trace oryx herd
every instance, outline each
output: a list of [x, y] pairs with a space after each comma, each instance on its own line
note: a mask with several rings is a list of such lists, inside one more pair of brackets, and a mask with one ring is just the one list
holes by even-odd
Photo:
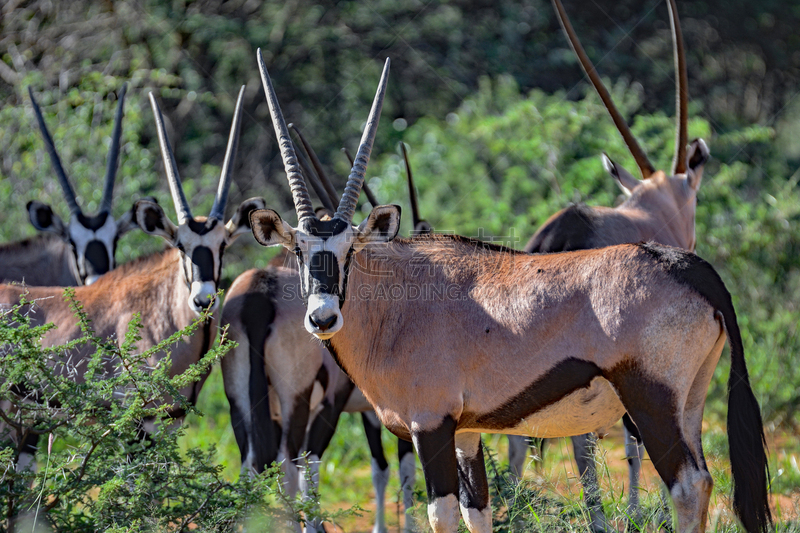
[[[748, 533], [771, 529], [766, 448], [759, 406], [750, 386], [740, 331], [730, 294], [712, 266], [694, 254], [696, 196], [710, 151], [702, 139], [687, 139], [687, 74], [675, 0], [667, 0], [674, 43], [677, 99], [676, 149], [671, 172], [656, 171], [629, 129], [575, 35], [560, 0], [553, 0], [558, 17], [582, 66], [623, 137], [642, 175], [641, 181], [603, 154], [603, 164], [629, 198], [616, 208], [573, 205], [552, 216], [520, 251], [460, 236], [435, 234], [419, 214], [411, 171], [405, 157], [414, 222], [413, 235], [399, 238], [400, 208], [378, 204], [370, 192], [371, 213], [357, 226], [354, 217], [377, 131], [389, 73], [388, 58], [341, 198], [300, 133], [308, 160], [294, 147], [260, 49], [256, 58], [298, 221], [292, 226], [262, 198], [245, 199], [224, 222], [240, 130], [244, 88], [239, 92], [216, 196], [209, 216], [194, 216], [186, 198], [158, 101], [149, 94], [177, 226], [153, 198], [138, 199], [119, 221], [110, 215], [117, 171], [126, 87], [120, 90], [100, 212], [94, 216], [83, 214], [31, 89], [29, 97], [51, 161], [71, 214], [66, 223], [41, 201], [27, 204], [31, 223], [46, 235], [0, 248], [0, 306], [18, 303], [24, 282], [36, 323], [56, 323], [43, 340], [50, 347], [81, 336], [78, 320], [60, 295], [70, 285], [99, 336], [122, 339], [133, 314], [142, 314], [141, 350], [188, 326], [203, 310], [213, 309], [213, 318], [171, 353], [173, 376], [200, 360], [224, 323], [238, 345], [222, 359], [222, 373], [244, 475], [254, 475], [280, 460], [288, 493], [304, 490], [303, 468], [312, 482], [342, 412], [361, 412], [370, 446], [377, 508], [374, 532], [386, 531], [383, 505], [389, 470], [380, 442], [381, 424], [398, 437], [407, 531], [423, 527], [411, 518], [416, 450], [424, 472], [430, 527], [436, 532], [457, 532], [461, 518], [472, 533], [492, 531], [492, 515], [480, 433], [507, 433], [512, 471], [520, 474], [528, 438], [572, 437], [594, 531], [614, 528], [603, 516], [593, 458], [594, 437], [624, 417], [631, 475], [629, 517], [638, 517], [638, 466], [645, 448], [671, 499], [679, 531], [705, 531], [713, 482], [703, 454], [701, 435], [705, 399], [712, 376], [727, 340], [731, 359], [727, 422], [733, 485], [732, 508]], [[283, 252], [266, 268], [245, 271], [232, 283], [219, 310], [217, 297], [225, 248], [246, 232], [264, 246], [283, 246]], [[161, 252], [116, 267], [114, 254], [118, 237], [135, 228], [164, 238], [169, 246]], [[85, 351], [70, 356], [73, 379], [81, 379], [90, 355]], [[19, 442], [19, 467], [29, 467], [37, 442]], [[202, 380], [180, 391], [192, 402], [199, 396]], [[307, 179], [323, 206], [314, 210]], [[323, 525], [307, 521], [306, 531], [318, 531]], [[169, 414], [180, 420], [184, 414], [177, 406]]]

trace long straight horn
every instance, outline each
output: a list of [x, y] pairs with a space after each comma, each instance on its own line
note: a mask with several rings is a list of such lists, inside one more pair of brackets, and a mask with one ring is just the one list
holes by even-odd
[[160, 108], [152, 92], [150, 92], [149, 97], [156, 123], [162, 157], [169, 184], [174, 205], [176, 210], [177, 218], [179, 225], [185, 224], [190, 220], [194, 220], [184, 193], [178, 171], [173, 152], [169, 142], [162, 115]]
[[70, 184], [62, 165], [51, 136], [50, 135], [38, 104], [35, 100], [31, 86], [28, 87], [29, 94], [41, 133], [53, 167], [61, 186], [71, 214], [74, 216], [82, 212], [77, 202], [75, 194]]
[[[307, 182], [310, 182], [311, 187], [317, 195], [321, 202], [324, 208], [332, 213], [334, 212], [336, 203], [332, 202], [326, 190], [317, 174], [301, 151], [297, 149], [295, 144], [295, 152], [302, 171], [303, 175]], [[289, 124], [290, 129], [293, 124]]]
[[372, 106], [350, 174], [335, 217], [350, 223], [353, 218], [358, 198], [365, 178], [366, 171], [378, 126], [383, 102], [387, 86], [391, 59], [387, 58]]
[[281, 154], [299, 221], [309, 218], [315, 218], [310, 196], [301, 172], [291, 139], [264, 61], [260, 48], [256, 52], [263, 86], [270, 111]]
[[124, 83], [120, 92], [116, 111], [111, 143], [109, 151], [102, 203], [101, 202], [100, 212], [110, 213], [112, 208], [113, 194], [113, 190], [117, 171], [120, 148], [124, 102], [127, 89], [127, 83]]
[[291, 123], [287, 126], [296, 133], [309, 157], [311, 162], [331, 204], [336, 205], [339, 200], [336, 191], [324, 170], [316, 154], [299, 129], [293, 124]]
[[409, 161], [405, 143], [401, 141], [400, 144], [402, 151], [406, 168], [412, 214], [414, 227], [416, 228], [420, 220], [416, 190], [414, 184], [413, 177]]
[[676, 143], [672, 174], [681, 174], [686, 172], [686, 154], [688, 139], [688, 80], [683, 39], [675, 0], [667, 0], [669, 9], [674, 49], [674, 59], [676, 74]]
[[[371, 206], [374, 207], [380, 204], [371, 189], [368, 185], [366, 181], [363, 181], [362, 189], [366, 196]], [[343, 147], [341, 150], [347, 158], [351, 167], [353, 166], [353, 159], [351, 155], [347, 149]]]
[[586, 54], [570, 23], [562, 4], [560, 0], [553, 0], [558, 18], [583, 69], [593, 85], [635, 160], [645, 180], [656, 171], [633, 135], [624, 119], [615, 106], [608, 91], [602, 82], [595, 68]]
[[229, 192], [241, 128], [241, 118], [243, 106], [243, 99], [245, 88], [244, 84], [240, 89], [237, 101], [224, 160], [222, 168], [220, 180], [214, 203], [208, 218], [211, 219], [224, 220], [224, 216]]

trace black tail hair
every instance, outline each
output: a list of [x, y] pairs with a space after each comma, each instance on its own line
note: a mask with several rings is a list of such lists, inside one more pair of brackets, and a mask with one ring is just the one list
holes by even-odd
[[750, 385], [739, 328], [733, 306], [729, 305], [728, 309], [719, 309], [723, 316], [731, 348], [731, 370], [728, 382], [728, 405], [727, 422], [731, 464], [734, 489], [733, 508], [746, 530], [751, 533], [768, 531], [772, 520], [769, 504], [769, 471], [766, 452], [767, 447], [759, 405]]
[[731, 369], [728, 385], [728, 409], [727, 422], [733, 485], [733, 508], [748, 533], [763, 533], [769, 531], [772, 520], [769, 504], [769, 472], [767, 458], [767, 447], [759, 405], [750, 385], [741, 336], [730, 294], [718, 274], [710, 264], [692, 253], [674, 248], [649, 243], [638, 245], [657, 260], [674, 279], [692, 288], [707, 300], [722, 316], [731, 351]]
[[[269, 398], [269, 382], [265, 371], [264, 352], [264, 345], [270, 331], [275, 314], [273, 301], [264, 293], [248, 293], [244, 298], [241, 314], [241, 321], [247, 337], [250, 369], [249, 380], [247, 384], [250, 403], [250, 411], [244, 414], [231, 400], [231, 420], [243, 462], [248, 454], [251, 441], [254, 449], [256, 471], [260, 472], [277, 460], [279, 436], [275, 435], [275, 428], [271, 418]], [[249, 424], [245, 424], [245, 418], [249, 419]], [[248, 427], [250, 434], [248, 440]]]

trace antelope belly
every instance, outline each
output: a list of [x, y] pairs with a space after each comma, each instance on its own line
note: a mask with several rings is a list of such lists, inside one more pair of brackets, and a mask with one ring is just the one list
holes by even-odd
[[574, 436], [594, 432], [604, 434], [611, 425], [621, 418], [625, 410], [618, 396], [609, 382], [601, 377], [595, 377], [588, 387], [579, 389], [565, 396], [561, 399], [523, 419], [519, 424], [501, 432], [509, 434], [514, 434], [545, 438]]

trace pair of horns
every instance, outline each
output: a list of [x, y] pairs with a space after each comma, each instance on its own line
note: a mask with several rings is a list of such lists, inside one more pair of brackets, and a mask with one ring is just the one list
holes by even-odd
[[[152, 92], [148, 96], [155, 118], [162, 157], [177, 215], [179, 225], [185, 224], [193, 218], [191, 211], [183, 190], [174, 155], [168, 138], [160, 108]], [[208, 218], [223, 221], [231, 180], [236, 152], [238, 147], [245, 86], [243, 85], [239, 92], [218, 187], [215, 200]]]
[[[296, 125], [289, 123], [288, 126], [298, 137], [313, 166], [313, 172], [308, 166], [301, 154], [298, 154], [300, 165], [305, 175], [310, 179], [312, 187], [317, 194], [324, 207], [334, 213], [336, 208], [334, 207], [339, 201], [335, 188], [323, 168], [315, 152], [302, 133]], [[362, 189], [370, 205], [374, 207], [380, 204], [365, 180], [362, 185]], [[341, 150], [347, 158], [352, 168], [354, 162], [352, 157], [346, 148], [342, 148]]]
[[[309, 193], [305, 183], [291, 139], [260, 49], [256, 53], [261, 76], [281, 154], [299, 221], [315, 218]], [[364, 182], [367, 166], [376, 134], [388, 80], [390, 60], [387, 58], [372, 106], [349, 177], [334, 217], [351, 224], [359, 195]]]
[[[560, 0], [553, 1], [558, 18], [582, 67], [596, 90], [635, 160], [644, 178], [648, 178], [656, 171], [646, 154], [636, 140], [627, 124], [611, 99], [610, 95], [585, 52], [577, 36], [574, 31]], [[677, 74], [676, 81], [676, 143], [672, 169], [673, 174], [686, 173], [686, 153], [688, 138], [687, 130], [688, 114], [688, 85], [684, 46], [675, 0], [667, 0], [669, 10], [673, 42], [674, 61]]]
[[[122, 86], [119, 96], [115, 116], [115, 120], [108, 157], [107, 168], [104, 183], [104, 192], [99, 212], [111, 213], [114, 184], [118, 167], [124, 103], [127, 86], [127, 82]], [[40, 108], [35, 98], [31, 87], [29, 86], [28, 91], [42, 136], [54, 170], [57, 176], [70, 210], [71, 215], [75, 216], [82, 213], [77, 201], [74, 191], [65, 172], [51, 136], [48, 130]]]
[[[415, 229], [422, 220], [419, 214], [418, 202], [417, 195], [406, 147], [404, 141], [399, 143], [403, 156], [406, 170], [409, 189], [409, 193], [412, 212], [412, 217], [414, 227]], [[364, 183], [364, 190], [368, 197], [370, 204], [374, 207], [379, 204], [372, 193], [368, 190], [366, 183]], [[353, 161], [352, 158], [346, 148], [342, 148], [342, 150], [352, 165]]]

